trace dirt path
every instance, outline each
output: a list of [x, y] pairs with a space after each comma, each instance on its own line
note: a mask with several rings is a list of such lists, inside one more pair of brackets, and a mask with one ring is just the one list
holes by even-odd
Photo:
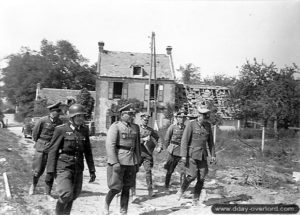
[[[142, 168], [138, 174], [137, 189], [138, 203], [129, 203], [129, 209], [128, 214], [143, 214], [148, 215], [155, 214], [159, 215], [174, 214], [178, 215], [195, 214], [213, 214], [210, 206], [201, 205], [196, 207], [191, 206], [192, 201], [189, 195], [177, 202], [176, 196], [176, 192], [178, 188], [178, 184], [175, 180], [179, 177], [175, 173], [172, 178], [173, 184], [171, 184], [173, 190], [170, 195], [163, 194], [163, 180], [165, 172], [162, 168], [153, 170], [155, 180], [154, 184], [156, 193], [156, 196], [152, 198], [147, 197], [146, 184], [144, 178], [144, 172]], [[250, 186], [240, 186], [240, 184], [224, 181], [224, 175], [231, 175], [227, 172], [217, 171], [215, 179], [208, 179], [205, 184], [206, 192], [204, 192], [200, 199], [205, 200], [211, 198], [216, 198], [224, 196], [235, 196], [241, 194], [247, 194], [253, 197], [246, 202], [236, 202], [239, 203], [266, 203], [270, 204], [275, 203], [299, 203], [295, 199], [300, 199], [299, 192], [299, 186], [291, 188], [293, 191], [283, 188], [279, 188], [275, 190]], [[96, 169], [96, 179], [94, 183], [88, 183], [89, 178], [88, 169], [84, 171], [83, 191], [79, 198], [75, 202], [71, 214], [74, 215], [80, 215], [84, 214], [91, 215], [102, 214], [104, 199], [108, 191], [106, 177], [105, 157], [95, 157]], [[43, 180], [41, 180], [39, 187], [39, 194], [32, 196], [28, 196], [27, 202], [29, 202], [37, 208], [41, 208], [40, 212], [37, 211], [36, 214], [52, 214], [55, 206], [55, 201], [52, 201], [43, 194]], [[21, 127], [10, 127], [9, 130], [15, 133], [20, 139], [19, 143], [25, 148], [22, 154], [30, 162], [34, 151], [33, 146], [33, 142], [29, 139], [22, 138]], [[111, 215], [119, 214], [119, 198], [115, 198], [111, 205]]]

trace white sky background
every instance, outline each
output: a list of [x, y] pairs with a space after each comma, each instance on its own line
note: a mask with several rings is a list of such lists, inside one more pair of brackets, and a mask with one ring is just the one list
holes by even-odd
[[158, 0], [149, 1], [143, 0], [133, 1], [99, 0], [0, 0], [0, 59], [10, 54], [19, 52], [21, 47], [25, 46], [38, 51], [43, 38], [54, 43], [58, 40], [67, 40], [77, 47], [82, 55], [93, 63], [97, 62], [98, 50], [98, 41], [105, 41], [105, 50], [150, 53], [150, 37], [153, 30], [156, 34], [156, 47], [157, 53], [165, 53], [166, 46], [171, 45], [173, 49], [173, 57], [176, 70], [181, 65], [192, 63], [201, 68], [202, 77], [211, 76], [217, 74], [225, 74], [233, 77], [238, 74], [239, 69], [248, 59], [252, 61], [254, 57], [268, 64], [273, 62], [279, 67], [290, 65], [294, 62], [300, 67], [300, 0], [276, 1], [190, 1], [178, 0], [174, 1]]

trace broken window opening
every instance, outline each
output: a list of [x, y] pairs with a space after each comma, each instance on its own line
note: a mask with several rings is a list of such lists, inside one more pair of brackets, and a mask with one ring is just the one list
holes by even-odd
[[141, 76], [142, 75], [142, 71], [143, 71], [141, 66], [134, 66], [133, 69], [133, 75], [136, 76]]
[[153, 100], [155, 99], [155, 95], [157, 99], [158, 94], [158, 90], [159, 86], [160, 85], [156, 84], [156, 91], [154, 95], [154, 92], [155, 88], [154, 90], [155, 84], [151, 84], [150, 95], [150, 99]]
[[123, 83], [121, 82], [114, 82], [113, 87], [113, 99], [121, 99], [122, 95], [122, 93]]

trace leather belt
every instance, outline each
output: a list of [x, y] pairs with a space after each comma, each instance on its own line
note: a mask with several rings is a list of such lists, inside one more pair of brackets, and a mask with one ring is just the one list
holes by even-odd
[[180, 143], [173, 141], [171, 141], [171, 144], [178, 145], [180, 145]]
[[117, 145], [116, 148], [120, 149], [124, 149], [129, 151], [133, 151], [135, 148], [136, 147], [131, 147], [127, 146]]
[[65, 154], [71, 156], [75, 156], [76, 154], [76, 152], [66, 151], [64, 151], [60, 149], [59, 152], [59, 154]]

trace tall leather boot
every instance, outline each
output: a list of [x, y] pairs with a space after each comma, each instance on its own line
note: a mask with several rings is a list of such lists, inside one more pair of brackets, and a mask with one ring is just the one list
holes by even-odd
[[185, 173], [181, 173], [180, 176], [180, 187], [182, 185], [184, 180], [186, 177]]
[[122, 215], [126, 215], [128, 210], [129, 197], [129, 193], [130, 187], [123, 187], [121, 195], [120, 206], [120, 214]]
[[153, 192], [152, 181], [152, 175], [151, 171], [147, 172], [146, 173], [146, 180], [148, 191], [148, 195], [149, 197], [153, 197], [154, 196]]
[[39, 177], [33, 176], [33, 181], [31, 186], [30, 187], [29, 191], [29, 195], [34, 195], [36, 191], [36, 187], [39, 179]]
[[171, 175], [173, 174], [168, 173], [166, 174], [165, 183], [165, 192], [166, 194], [170, 194], [169, 186], [171, 178]]
[[192, 181], [187, 178], [189, 177], [186, 177], [183, 182], [181, 186], [181, 187], [177, 193], [177, 197], [178, 195], [177, 199], [180, 200], [182, 197], [184, 193], [188, 188], [191, 182]]
[[55, 214], [58, 215], [65, 215], [65, 212], [66, 204], [62, 203], [59, 201], [57, 201], [55, 210]]
[[199, 180], [201, 179], [197, 180], [197, 182], [194, 188], [193, 200], [193, 204], [194, 206], [198, 206], [199, 202], [199, 198], [203, 187], [204, 185], [204, 181], [203, 179]]
[[108, 215], [109, 213], [109, 207], [111, 202], [116, 194], [120, 192], [117, 190], [112, 189], [111, 191], [110, 189], [105, 198], [104, 209], [104, 215]]
[[70, 215], [71, 209], [72, 209], [73, 201], [71, 201], [67, 203], [65, 209], [65, 215]]

